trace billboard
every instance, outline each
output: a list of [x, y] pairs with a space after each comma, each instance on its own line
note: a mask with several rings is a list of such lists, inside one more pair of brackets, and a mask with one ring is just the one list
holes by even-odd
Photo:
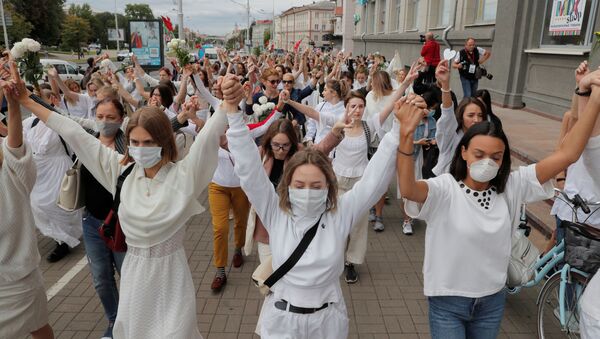
[[[109, 28], [108, 31], [108, 40], [111, 41], [117, 41], [117, 30], [114, 28]], [[119, 29], [118, 32], [118, 39], [119, 41], [123, 41], [125, 40], [125, 36], [124, 29]]]
[[162, 20], [131, 20], [129, 23], [129, 39], [130, 49], [137, 57], [140, 64], [144, 69], [153, 70], [158, 69], [163, 66], [164, 55], [163, 42]]

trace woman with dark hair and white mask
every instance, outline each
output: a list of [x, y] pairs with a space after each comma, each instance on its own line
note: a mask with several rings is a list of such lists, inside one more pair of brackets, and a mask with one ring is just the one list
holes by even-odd
[[[117, 316], [113, 330], [113, 336], [121, 338], [201, 338], [197, 325], [196, 310], [196, 294], [183, 245], [186, 223], [191, 217], [204, 211], [197, 198], [210, 182], [217, 164], [217, 152], [219, 145], [219, 136], [225, 131], [226, 119], [224, 112], [237, 109], [238, 102], [224, 102], [199, 134], [186, 157], [176, 163], [177, 153], [172, 129], [166, 115], [156, 107], [146, 107], [136, 111], [130, 119], [125, 134], [128, 146], [124, 155], [104, 146], [95, 138], [84, 131], [73, 121], [41, 106], [28, 97], [28, 92], [18, 74], [13, 74], [19, 93], [18, 101], [64, 138], [72, 147], [82, 163], [105, 189], [114, 195], [119, 177], [127, 171], [132, 173], [123, 180], [118, 217], [127, 242], [128, 249], [121, 271], [121, 292]], [[241, 86], [236, 78], [232, 77], [226, 79], [228, 86]]]
[[[377, 152], [369, 163], [361, 179], [347, 192], [338, 197], [338, 186], [332, 166], [327, 156], [318, 150], [310, 149], [298, 151], [288, 162], [276, 190], [265, 172], [256, 146], [243, 120], [242, 113], [228, 110], [229, 129], [227, 135], [229, 148], [235, 159], [235, 171], [239, 178], [241, 186], [269, 234], [273, 268], [277, 268], [285, 262], [308, 230], [316, 225], [316, 234], [299, 260], [272, 288], [273, 293], [267, 296], [261, 312], [260, 325], [261, 338], [346, 338], [348, 334], [348, 319], [339, 280], [342, 273], [347, 239], [354, 224], [381, 196], [386, 189], [394, 173], [396, 150], [399, 138], [397, 125], [384, 137]], [[224, 88], [225, 99], [236, 103], [243, 94], [236, 87]]]
[[[427, 222], [424, 267], [424, 293], [428, 297], [430, 330], [433, 338], [475, 338], [479, 339], [496, 338], [503, 315], [506, 293], [505, 288], [509, 260], [511, 252], [511, 239], [522, 204], [543, 200], [553, 196], [552, 178], [577, 160], [588, 142], [600, 110], [600, 70], [588, 75], [592, 90], [590, 100], [578, 121], [556, 151], [540, 162], [511, 171], [509, 143], [501, 128], [491, 122], [481, 122], [470, 127], [461, 139], [454, 153], [449, 172], [425, 181], [415, 181], [413, 161], [413, 133], [426, 111], [424, 101], [421, 97], [410, 96], [396, 115], [401, 124], [401, 136], [398, 157], [398, 174], [402, 196], [407, 199], [406, 210], [409, 215]], [[444, 83], [443, 92], [449, 93], [448, 83]], [[452, 104], [444, 100], [442, 110]], [[438, 75], [445, 70], [438, 69]]]

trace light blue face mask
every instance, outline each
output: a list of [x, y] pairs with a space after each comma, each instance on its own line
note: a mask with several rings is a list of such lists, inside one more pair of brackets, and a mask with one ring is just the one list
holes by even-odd
[[436, 110], [430, 110], [428, 113], [427, 117], [429, 118], [433, 118], [436, 112]]

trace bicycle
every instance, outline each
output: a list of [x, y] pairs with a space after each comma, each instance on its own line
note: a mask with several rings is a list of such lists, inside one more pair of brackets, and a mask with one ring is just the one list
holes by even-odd
[[[537, 337], [543, 339], [556, 337], [553, 333], [564, 332], [568, 338], [579, 338], [578, 332], [579, 316], [579, 300], [590, 277], [590, 274], [572, 266], [568, 262], [559, 268], [565, 259], [566, 237], [539, 258], [534, 267], [535, 271], [534, 277], [527, 283], [521, 286], [509, 288], [511, 294], [517, 293], [523, 288], [537, 286], [544, 278], [548, 278], [539, 293], [536, 303], [538, 307], [537, 314]], [[573, 222], [563, 221], [567, 229], [594, 241], [600, 241], [600, 230], [585, 224], [591, 215], [600, 209], [600, 207], [590, 214], [589, 206], [600, 206], [600, 202], [587, 202], [577, 194], [571, 199], [563, 192], [555, 188], [557, 193], [556, 198], [565, 201], [573, 211]], [[524, 205], [521, 211], [521, 221], [519, 228], [528, 236], [530, 231]], [[589, 215], [583, 223], [578, 222], [577, 212], [578, 208]]]

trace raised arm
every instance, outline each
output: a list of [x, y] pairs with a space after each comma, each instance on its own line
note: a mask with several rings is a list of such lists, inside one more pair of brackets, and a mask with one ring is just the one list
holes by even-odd
[[198, 74], [194, 74], [193, 77], [197, 95], [205, 100], [209, 104], [214, 108], [218, 107], [219, 106], [221, 101], [210, 93], [210, 91], [205, 87]]
[[397, 168], [397, 174], [402, 197], [415, 202], [422, 203], [426, 200], [428, 193], [428, 187], [425, 181], [417, 181], [415, 176], [414, 167], [414, 132], [422, 119], [426, 114], [426, 104], [422, 97], [411, 94], [399, 100], [396, 105], [396, 116], [400, 122], [400, 143], [398, 147]]
[[51, 81], [55, 82], [63, 93], [66, 98], [70, 101], [78, 101], [79, 97], [77, 93], [72, 92], [64, 83], [60, 78], [55, 68], [51, 67], [48, 71], [48, 77], [49, 77]]
[[580, 85], [586, 86], [590, 86], [592, 92], [590, 98], [583, 110], [583, 112], [569, 132], [557, 150], [551, 155], [537, 163], [536, 168], [536, 174], [540, 184], [543, 184], [565, 169], [571, 164], [577, 161], [581, 155], [598, 122], [598, 115], [600, 111], [600, 69], [587, 75], [581, 80]]
[[292, 107], [301, 113], [308, 117], [317, 120], [315, 121], [320, 121], [320, 115], [318, 111], [311, 107], [298, 102], [289, 99], [289, 93], [287, 90], [283, 90], [280, 94], [280, 98], [279, 100]]
[[187, 93], [188, 85], [190, 77], [192, 74], [191, 66], [187, 65], [186, 65], [183, 71], [183, 75], [180, 84], [178, 92], [173, 101], [179, 105], [182, 105], [185, 101]]

